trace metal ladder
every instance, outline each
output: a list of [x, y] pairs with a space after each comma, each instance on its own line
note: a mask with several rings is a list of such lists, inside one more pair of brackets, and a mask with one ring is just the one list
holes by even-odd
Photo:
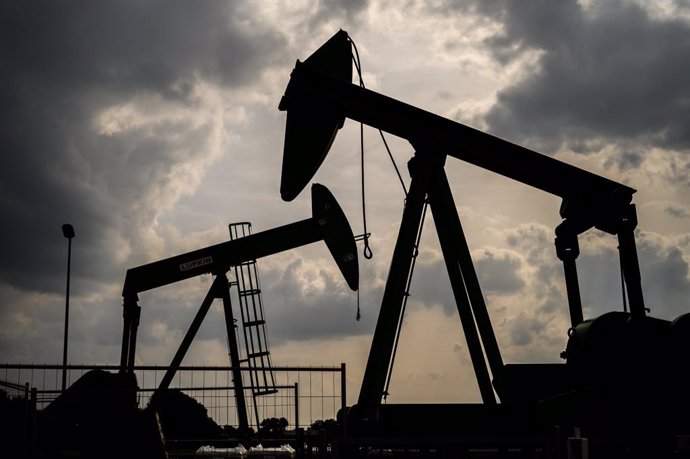
[[[261, 291], [256, 260], [250, 260], [234, 267], [234, 279], [230, 284], [230, 288], [236, 287], [240, 308], [242, 334], [244, 339], [244, 355], [240, 360], [241, 364], [246, 364], [249, 369], [250, 383], [257, 426], [260, 422], [258, 410], [257, 397], [277, 393], [274, 373], [273, 373], [267, 336]], [[251, 223], [247, 222], [229, 223], [230, 239], [234, 240], [251, 235]]]

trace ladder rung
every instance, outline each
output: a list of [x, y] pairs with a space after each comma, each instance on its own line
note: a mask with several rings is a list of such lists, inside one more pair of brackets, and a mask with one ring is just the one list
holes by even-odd
[[265, 320], [263, 320], [259, 319], [261, 320], [248, 321], [244, 323], [244, 327], [247, 328], [255, 326], [263, 325], [266, 323]]
[[268, 389], [266, 390], [253, 392], [255, 396], [259, 396], [275, 394], [279, 392], [277, 389]]
[[267, 351], [263, 351], [261, 352], [253, 353], [248, 355], [248, 357], [249, 359], [267, 356], [271, 355], [269, 354], [271, 353]]
[[259, 294], [261, 293], [261, 290], [259, 289], [249, 289], [245, 290], [242, 290], [238, 293], [240, 297]]

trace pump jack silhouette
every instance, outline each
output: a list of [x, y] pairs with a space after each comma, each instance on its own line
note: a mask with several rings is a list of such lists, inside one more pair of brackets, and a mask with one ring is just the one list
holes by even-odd
[[133, 374], [136, 346], [137, 331], [142, 307], [138, 305], [138, 293], [209, 273], [216, 277], [210, 288], [159, 386], [158, 391], [168, 388], [211, 305], [216, 298], [221, 298], [223, 302], [239, 425], [240, 431], [247, 432], [249, 425], [232, 310], [226, 273], [233, 267], [245, 262], [323, 240], [334, 258], [349, 287], [357, 291], [359, 279], [358, 259], [352, 230], [340, 206], [327, 188], [316, 183], [312, 187], [312, 218], [225, 242], [130, 269], [127, 272], [123, 289], [124, 324], [122, 342], [120, 373]]
[[[690, 314], [683, 314], [672, 322], [647, 316], [634, 235], [637, 220], [632, 188], [353, 84], [351, 42], [342, 29], [303, 62], [297, 61], [278, 109], [287, 112], [280, 195], [287, 201], [294, 199], [319, 169], [346, 117], [408, 140], [416, 152], [408, 164], [411, 182], [357, 404], [340, 414], [352, 444], [381, 444], [381, 437], [393, 445], [449, 436], [466, 439], [548, 436], [555, 425], [564, 433], [578, 432], [598, 438], [615, 438], [623, 448], [665, 452], [673, 451], [675, 439], [690, 435], [688, 383], [683, 367], [690, 349]], [[556, 254], [563, 263], [571, 324], [564, 364], [526, 365], [504, 365], [443, 166], [449, 155], [562, 198], [561, 221], [555, 231]], [[425, 200], [430, 206], [483, 402], [478, 405], [382, 405], [385, 382], [391, 370], [392, 355]], [[584, 320], [577, 275], [578, 235], [594, 227], [617, 237], [630, 312], [611, 311], [597, 318]]]

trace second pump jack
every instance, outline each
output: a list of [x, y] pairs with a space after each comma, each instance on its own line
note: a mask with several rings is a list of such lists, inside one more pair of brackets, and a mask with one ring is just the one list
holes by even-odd
[[209, 273], [216, 277], [210, 288], [157, 390], [167, 389], [183, 359], [214, 299], [219, 298], [223, 301], [233, 375], [233, 381], [240, 429], [246, 431], [248, 427], [247, 409], [244, 398], [240, 364], [228, 287], [227, 270], [242, 263], [323, 240], [335, 260], [349, 287], [353, 290], [358, 290], [359, 278], [358, 258], [353, 233], [345, 215], [330, 191], [322, 185], [314, 184], [312, 188], [312, 218], [304, 220], [190, 252], [127, 270], [123, 291], [124, 323], [120, 367], [122, 373], [132, 373], [135, 359], [137, 332], [141, 311], [138, 301], [138, 293]]

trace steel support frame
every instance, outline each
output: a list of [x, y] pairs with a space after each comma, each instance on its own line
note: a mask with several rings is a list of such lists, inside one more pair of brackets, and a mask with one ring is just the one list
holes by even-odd
[[[220, 272], [216, 276], [169, 366], [158, 387], [157, 393], [168, 389], [212, 304], [214, 300], [219, 298], [223, 300], [224, 314], [229, 346], [229, 354], [233, 378], [233, 385], [237, 407], [239, 430], [247, 432], [249, 427], [239, 354], [239, 349], [234, 329], [234, 319], [229, 291], [229, 285], [226, 273]], [[127, 366], [127, 372], [132, 372], [133, 362]]]
[[[631, 317], [635, 320], [645, 318], [647, 309], [645, 307], [641, 283], [641, 277], [634, 232], [637, 225], [636, 209], [634, 204], [627, 204], [621, 208], [619, 213], [600, 219], [605, 223], [598, 228], [608, 233], [616, 235], [619, 243], [618, 247], [625, 289], [629, 301]], [[584, 223], [575, 216], [564, 220], [556, 229], [556, 236], [555, 243], [557, 256], [563, 263], [567, 295], [571, 321], [571, 326], [575, 327], [584, 320], [577, 270], [576, 260], [580, 253], [578, 239], [578, 235], [586, 228], [590, 228], [591, 224]]]
[[492, 372], [495, 376], [503, 369], [503, 362], [471, 256], [444, 169], [440, 168], [433, 171], [434, 179], [430, 182], [429, 200], [439, 240], [448, 272], [476, 376], [482, 398], [485, 404], [495, 404], [496, 400], [486, 363], [487, 359]]
[[223, 283], [223, 278], [217, 276], [208, 291], [204, 299], [169, 366], [157, 389], [159, 391], [167, 389], [170, 385], [199, 329], [211, 306], [214, 300], [221, 297], [223, 288], [227, 289], [227, 280]]
[[401, 316], [406, 287], [415, 250], [415, 244], [420, 225], [423, 208], [427, 198], [431, 207], [445, 261], [483, 400], [488, 404], [495, 404], [496, 400], [486, 364], [487, 359], [494, 374], [500, 372], [503, 365], [499, 350], [470, 254], [444, 170], [445, 154], [432, 153], [425, 149], [424, 154], [419, 156], [419, 147], [415, 156], [408, 164], [411, 180], [396, 244], [360, 392], [358, 405], [367, 410], [376, 410], [384, 394], [386, 379], [391, 367], [395, 341]]

